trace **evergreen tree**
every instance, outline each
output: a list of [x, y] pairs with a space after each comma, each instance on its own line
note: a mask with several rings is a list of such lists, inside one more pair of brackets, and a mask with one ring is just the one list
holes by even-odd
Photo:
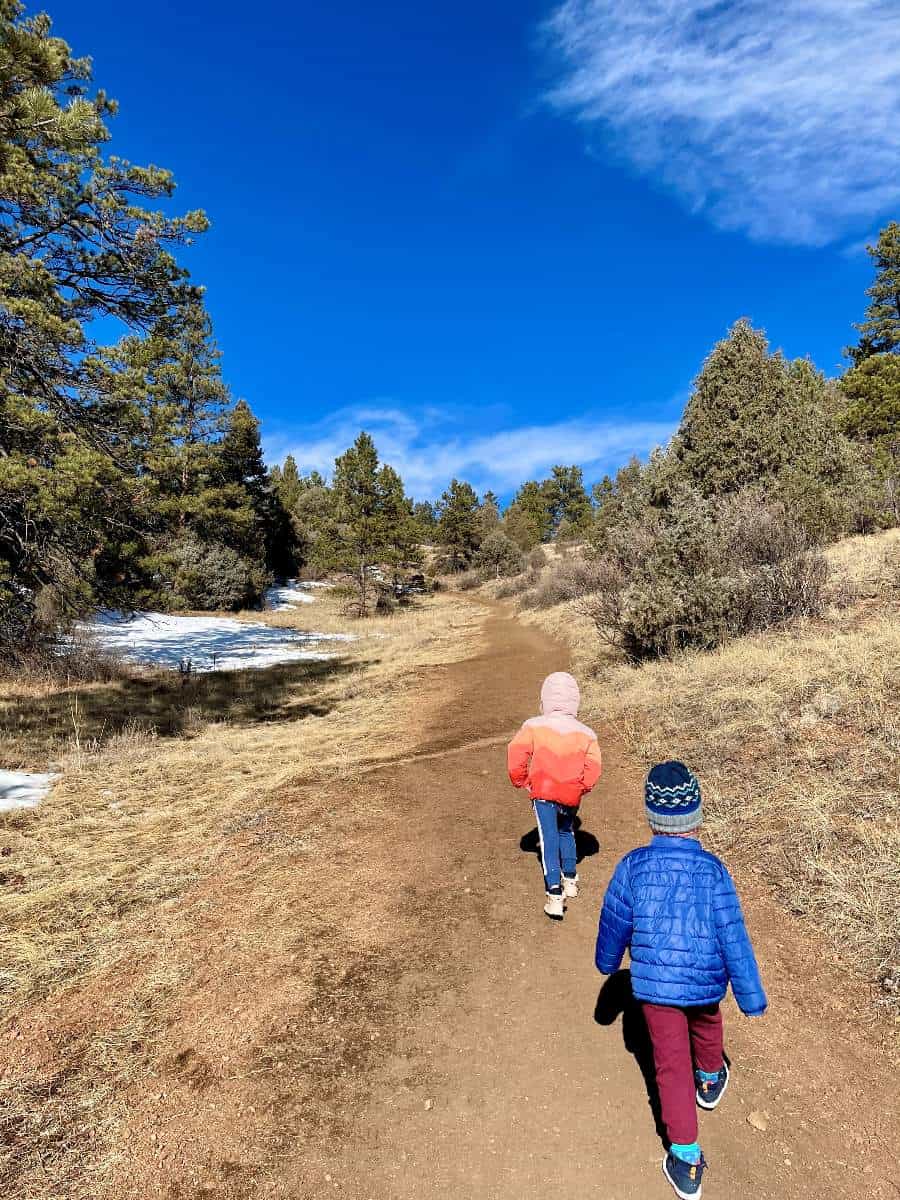
[[840, 418], [843, 429], [851, 437], [896, 453], [900, 437], [900, 355], [882, 354], [865, 359], [841, 378], [841, 390], [847, 401], [847, 405]]
[[866, 248], [875, 265], [875, 280], [866, 293], [870, 299], [866, 311], [866, 319], [856, 327], [861, 335], [858, 345], [846, 351], [857, 366], [873, 355], [900, 353], [900, 223], [893, 221], [881, 231], [876, 245]]
[[332, 482], [336, 507], [338, 544], [335, 548], [336, 563], [353, 572], [358, 598], [359, 617], [365, 617], [373, 587], [372, 569], [382, 561], [390, 545], [390, 534], [384, 519], [384, 489], [392, 485], [379, 471], [378, 452], [369, 433], [360, 433], [354, 444], [335, 461], [335, 473]]
[[524, 551], [532, 550], [539, 545], [541, 540], [539, 526], [530, 513], [514, 502], [509, 506], [504, 514], [501, 525], [501, 530], [504, 534]]
[[506, 534], [523, 549], [528, 550], [539, 544], [550, 540], [553, 528], [553, 522], [547, 485], [531, 480], [523, 484], [518, 490], [504, 517], [504, 527]]
[[391, 466], [385, 465], [380, 468], [377, 479], [381, 521], [384, 529], [385, 561], [396, 568], [419, 562], [420, 531], [414, 517], [412, 501], [406, 496], [402, 478]]
[[[303, 484], [295, 458], [288, 454], [281, 468], [273, 468], [273, 482], [277, 490], [280, 501], [286, 511], [291, 515], [295, 512], [303, 488]], [[276, 478], [275, 471], [279, 471]]]
[[262, 453], [259, 422], [245, 400], [240, 399], [226, 416], [225, 431], [218, 449], [219, 472], [225, 482], [242, 485], [254, 498], [263, 496], [268, 486], [268, 475]]
[[0, 644], [0, 653], [26, 641], [34, 627], [35, 599], [41, 591], [53, 592], [61, 611], [72, 610], [103, 590], [96, 568], [105, 540], [127, 541], [141, 509], [135, 505], [131, 479], [120, 468], [120, 456], [127, 452], [133, 411], [122, 399], [103, 392], [89, 333], [96, 317], [112, 317], [134, 328], [147, 328], [177, 304], [184, 277], [170, 250], [207, 226], [201, 213], [175, 219], [143, 207], [146, 202], [169, 197], [175, 188], [171, 176], [162, 169], [137, 167], [100, 153], [109, 136], [104, 122], [116, 108], [102, 92], [89, 98], [90, 62], [74, 58], [66, 43], [52, 35], [49, 19], [44, 14], [25, 20], [19, 0], [2, 0], [0, 7]]
[[525, 569], [526, 559], [523, 550], [497, 526], [483, 541], [474, 557], [474, 566], [496, 579], [519, 574]]
[[[245, 556], [277, 574], [289, 573], [296, 559], [296, 548], [289, 514], [284, 506], [280, 492], [272, 483], [263, 458], [258, 421], [246, 401], [240, 399], [228, 415], [225, 433], [219, 446], [219, 468], [223, 481], [233, 489], [237, 504], [242, 506], [246, 494], [254, 514], [252, 541], [242, 548]], [[291, 458], [294, 473], [297, 466]]]
[[413, 513], [416, 524], [419, 530], [420, 540], [427, 542], [434, 538], [437, 526], [437, 518], [433, 504], [428, 501], [414, 503]]
[[831, 536], [847, 524], [851, 493], [859, 480], [859, 463], [827, 411], [825, 379], [805, 360], [788, 364], [780, 354], [769, 354], [765, 335], [741, 320], [708, 357], [695, 384], [666, 464], [707, 496], [725, 495], [754, 485], [769, 498], [784, 501], [815, 537]]
[[846, 404], [837, 419], [843, 431], [858, 444], [872, 474], [873, 489], [871, 510], [874, 524], [897, 524], [900, 520], [900, 354], [879, 354], [864, 359], [841, 378], [840, 387]]
[[561, 527], [565, 521], [570, 537], [577, 537], [589, 527], [593, 514], [591, 502], [584, 486], [582, 469], [577, 466], [553, 466], [551, 478], [542, 485], [549, 516], [551, 535], [558, 535]]
[[478, 529], [481, 542], [499, 529], [500, 519], [499, 501], [496, 495], [490, 490], [484, 494], [478, 513]]
[[454, 478], [449, 487], [442, 495], [437, 505], [439, 541], [446, 552], [448, 567], [451, 572], [463, 571], [469, 567], [480, 544], [480, 535], [477, 518], [479, 506], [477, 495], [471, 485]]

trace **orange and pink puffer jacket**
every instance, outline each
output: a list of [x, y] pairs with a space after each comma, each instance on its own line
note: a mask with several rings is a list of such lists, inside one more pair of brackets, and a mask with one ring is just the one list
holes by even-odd
[[578, 684], [570, 674], [558, 672], [547, 677], [541, 689], [541, 716], [527, 720], [508, 747], [508, 775], [514, 786], [528, 789], [532, 799], [554, 801], [570, 807], [577, 806], [584, 795], [594, 787], [601, 774], [601, 754], [595, 733], [576, 719], [581, 699]]

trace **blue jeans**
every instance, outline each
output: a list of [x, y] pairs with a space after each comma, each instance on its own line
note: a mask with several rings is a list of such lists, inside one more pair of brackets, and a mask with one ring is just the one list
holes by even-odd
[[547, 891], [559, 891], [562, 885], [561, 876], [575, 878], [577, 871], [577, 861], [574, 825], [578, 810], [577, 806], [566, 806], [553, 801], [535, 800], [533, 805], [538, 827], [543, 872]]

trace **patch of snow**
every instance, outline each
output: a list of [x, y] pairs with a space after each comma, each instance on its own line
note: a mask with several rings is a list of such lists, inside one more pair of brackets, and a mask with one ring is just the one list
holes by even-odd
[[35, 773], [16, 771], [0, 770], [0, 813], [35, 808], [47, 794], [60, 775], [53, 773]]
[[314, 603], [314, 596], [307, 591], [303, 590], [295, 583], [289, 582], [286, 586], [268, 588], [263, 595], [266, 608], [276, 611], [289, 610], [303, 604], [309, 604]]
[[91, 621], [78, 623], [77, 631], [92, 638], [102, 649], [134, 662], [175, 669], [189, 662], [192, 670], [200, 672], [263, 668], [279, 664], [300, 661], [323, 661], [335, 656], [318, 649], [321, 643], [354, 641], [354, 635], [320, 633], [275, 628], [259, 623], [248, 623], [229, 618], [189, 616], [143, 612], [127, 615], [116, 612], [101, 612]]
[[284, 586], [269, 588], [264, 594], [264, 601], [267, 608], [277, 611], [290, 609], [299, 605], [313, 603], [315, 596], [309, 593], [315, 589], [328, 589], [334, 587], [333, 583], [326, 581], [301, 581], [294, 579], [289, 579]]

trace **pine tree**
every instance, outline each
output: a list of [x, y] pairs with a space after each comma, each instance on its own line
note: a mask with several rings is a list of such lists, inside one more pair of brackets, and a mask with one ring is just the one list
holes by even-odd
[[469, 567], [481, 543], [477, 517], [479, 507], [477, 495], [471, 485], [454, 478], [449, 487], [442, 495], [437, 507], [438, 519], [438, 538], [447, 555], [448, 567], [451, 572], [463, 571]]
[[780, 354], [770, 354], [765, 335], [741, 320], [709, 355], [698, 377], [667, 460], [657, 475], [675, 486], [678, 474], [707, 497], [726, 495], [753, 485], [769, 499], [782, 500], [815, 537], [834, 535], [846, 520], [849, 496], [858, 478], [859, 463], [827, 411], [824, 378], [806, 360], [788, 364]]
[[876, 245], [866, 248], [875, 265], [875, 280], [866, 293], [870, 299], [866, 312], [866, 319], [856, 326], [860, 334], [859, 344], [846, 350], [857, 366], [873, 355], [900, 353], [900, 223], [893, 221], [881, 231]]
[[414, 519], [418, 528], [420, 541], [429, 542], [434, 538], [437, 526], [437, 518], [434, 505], [430, 501], [414, 502], [413, 511]]
[[[287, 512], [291, 514], [295, 512], [303, 486], [297, 464], [293, 455], [288, 454], [282, 467], [273, 469], [273, 480], [277, 489], [280, 501]], [[274, 479], [274, 470], [279, 470], [278, 478]]]
[[479, 537], [482, 542], [499, 528], [501, 518], [498, 497], [490, 490], [484, 494], [478, 513], [478, 525]]
[[542, 485], [549, 514], [550, 526], [552, 535], [558, 535], [561, 527], [565, 523], [570, 537], [576, 537], [585, 532], [591, 523], [593, 512], [591, 502], [584, 486], [582, 469], [577, 466], [553, 466], [551, 478]]
[[[226, 429], [218, 448], [219, 470], [223, 482], [232, 489], [236, 507], [242, 507], [248, 500], [253, 512], [252, 540], [236, 548], [247, 557], [279, 575], [290, 571], [296, 560], [296, 547], [288, 511], [284, 507], [281, 494], [272, 483], [264, 461], [260, 437], [260, 425], [246, 401], [240, 399], [227, 416]], [[296, 463], [291, 459], [292, 469], [288, 467], [290, 476], [296, 475]]]
[[384, 464], [378, 474], [381, 514], [385, 534], [386, 560], [396, 568], [406, 565], [413, 565], [420, 561], [419, 545], [420, 531], [414, 517], [412, 502], [406, 495], [402, 479], [394, 468]]
[[384, 520], [383, 503], [383, 479], [379, 478], [378, 454], [371, 436], [362, 431], [351, 448], [336, 460], [332, 486], [337, 516], [339, 543], [336, 549], [337, 562], [352, 571], [356, 583], [358, 615], [363, 617], [368, 610], [369, 598], [373, 588], [372, 569], [381, 561], [390, 544]]
[[19, 0], [2, 0], [0, 7], [0, 644], [0, 654], [27, 640], [34, 630], [35, 598], [43, 591], [53, 594], [61, 611], [69, 611], [104, 593], [97, 569], [106, 542], [127, 543], [141, 514], [127, 468], [132, 408], [105, 390], [90, 337], [95, 318], [112, 317], [137, 330], [151, 326], [175, 306], [185, 276], [169, 250], [207, 227], [200, 212], [176, 219], [144, 208], [145, 202], [168, 198], [175, 189], [171, 175], [161, 169], [136, 167], [100, 152], [109, 138], [105, 124], [116, 106], [101, 92], [89, 98], [90, 62], [74, 58], [66, 43], [52, 35], [49, 19], [43, 14], [26, 20]]
[[553, 520], [547, 484], [531, 480], [521, 485], [505, 515], [504, 522], [507, 534], [526, 551], [539, 544], [550, 540], [553, 530]]
[[879, 354], [864, 359], [841, 378], [840, 387], [846, 403], [838, 416], [839, 427], [858, 445], [871, 473], [873, 482], [872, 509], [873, 522], [877, 524], [897, 524], [900, 519], [900, 354]]

